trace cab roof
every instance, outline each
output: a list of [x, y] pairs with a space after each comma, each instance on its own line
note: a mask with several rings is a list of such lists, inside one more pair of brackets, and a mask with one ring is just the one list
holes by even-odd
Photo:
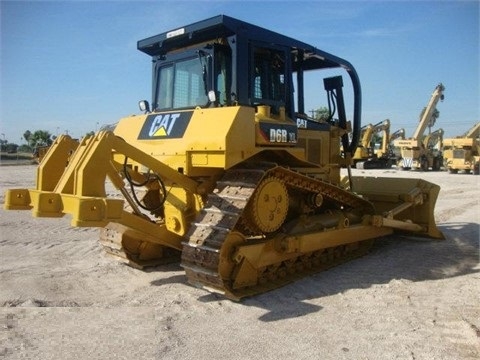
[[290, 48], [292, 52], [298, 51], [304, 54], [304, 59], [302, 66], [304, 70], [343, 67], [347, 70], [353, 69], [352, 65], [345, 60], [316, 48], [303, 42], [294, 39], [246, 22], [224, 15], [220, 15], [191, 24], [138, 41], [137, 49], [151, 56], [156, 56], [161, 55], [173, 50], [214, 39], [225, 37], [235, 36], [238, 42], [247, 41], [245, 42], [258, 41]]

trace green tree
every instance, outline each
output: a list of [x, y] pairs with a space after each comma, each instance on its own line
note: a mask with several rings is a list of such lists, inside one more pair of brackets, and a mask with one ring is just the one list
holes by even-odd
[[35, 148], [39, 146], [47, 146], [51, 145], [53, 141], [51, 137], [52, 136], [48, 131], [42, 130], [37, 130], [32, 133], [27, 130], [27, 132], [25, 132], [24, 136], [29, 132], [30, 134], [26, 140], [31, 148]]
[[313, 111], [313, 116], [315, 120], [322, 121], [328, 121], [328, 120], [330, 116], [329, 109], [326, 107], [321, 107]]
[[32, 134], [29, 130], [26, 130], [23, 135], [23, 136], [27, 143], [29, 143], [29, 140]]
[[23, 144], [18, 147], [18, 152], [28, 153], [32, 151], [32, 150], [28, 145], [24, 144]]
[[16, 153], [18, 148], [18, 145], [13, 143], [7, 143], [5, 146], [6, 151], [9, 153]]

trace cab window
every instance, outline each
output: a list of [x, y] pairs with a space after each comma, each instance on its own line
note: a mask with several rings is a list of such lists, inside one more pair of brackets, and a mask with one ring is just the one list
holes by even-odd
[[285, 84], [286, 80], [285, 52], [279, 50], [260, 47], [253, 47], [253, 66], [251, 78], [251, 84], [250, 88], [251, 96], [254, 105], [259, 104], [266, 104], [274, 106], [272, 107], [284, 106], [286, 102]]

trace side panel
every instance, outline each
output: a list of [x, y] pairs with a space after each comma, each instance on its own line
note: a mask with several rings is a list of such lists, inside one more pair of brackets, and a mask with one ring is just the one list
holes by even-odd
[[[305, 161], [303, 144], [297, 144], [297, 126], [288, 121], [273, 119], [260, 119], [254, 108], [243, 106], [227, 107], [158, 113], [138, 116], [133, 116], [120, 120], [114, 131], [115, 135], [121, 137], [128, 143], [172, 168], [188, 176], [194, 177], [201, 176], [212, 176], [221, 169], [228, 169], [243, 161], [247, 160], [257, 154], [266, 150], [276, 151], [281, 150], [286, 151], [299, 160]], [[312, 128], [313, 137], [322, 137], [321, 146], [315, 146], [316, 141], [312, 140], [312, 156], [315, 164], [327, 165], [338, 162], [338, 149], [335, 155], [332, 150], [332, 144], [329, 138], [332, 134], [329, 127], [322, 130]], [[264, 143], [256, 144], [257, 139], [262, 131], [268, 136]], [[138, 168], [142, 172], [148, 169]], [[338, 142], [336, 142], [334, 148], [338, 147]], [[116, 161], [123, 162], [123, 158]]]
[[171, 167], [191, 176], [209, 175], [212, 168], [227, 168], [251, 156], [256, 152], [254, 140], [255, 129], [254, 110], [247, 107], [227, 107], [223, 108], [201, 109], [160, 113], [129, 117], [120, 120], [114, 131], [115, 135], [122, 137], [125, 141]]
[[308, 162], [318, 165], [326, 175], [324, 179], [336, 184], [340, 181], [340, 138], [338, 131], [329, 124], [306, 120], [297, 120], [298, 132], [298, 146], [305, 149], [305, 157]]

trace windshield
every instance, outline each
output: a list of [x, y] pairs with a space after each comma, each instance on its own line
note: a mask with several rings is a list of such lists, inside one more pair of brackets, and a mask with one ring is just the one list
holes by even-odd
[[183, 59], [176, 62], [163, 65], [158, 73], [156, 108], [158, 110], [188, 108], [199, 106], [205, 106], [208, 102], [208, 98], [205, 90], [204, 75], [205, 70], [204, 62], [199, 60], [199, 56], [193, 58]]

